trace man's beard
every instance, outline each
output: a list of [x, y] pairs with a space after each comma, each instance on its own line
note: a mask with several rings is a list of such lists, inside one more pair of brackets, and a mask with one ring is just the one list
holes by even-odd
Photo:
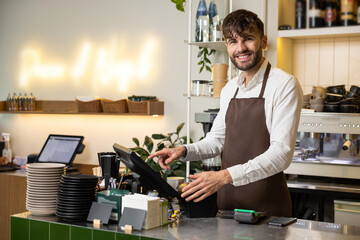
[[236, 68], [243, 71], [247, 71], [253, 68], [254, 67], [261, 61], [262, 57], [262, 49], [261, 45], [257, 51], [256, 51], [253, 59], [249, 65], [243, 67], [239, 66], [235, 59], [234, 55], [239, 54], [251, 53], [251, 54], [255, 52], [251, 51], [247, 51], [239, 53], [237, 53], [230, 57], [231, 62], [235, 65]]

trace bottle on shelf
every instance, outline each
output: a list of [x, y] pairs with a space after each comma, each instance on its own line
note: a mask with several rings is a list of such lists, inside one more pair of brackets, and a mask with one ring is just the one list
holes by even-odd
[[210, 41], [214, 42], [215, 41], [221, 41], [222, 39], [222, 34], [220, 20], [220, 16], [219, 18], [217, 7], [214, 1], [211, 1], [209, 7], [209, 12], [210, 30]]
[[323, 27], [322, 5], [322, 1], [318, 0], [310, 0], [309, 3], [309, 27], [312, 28]]
[[22, 102], [23, 102], [23, 98], [21, 93], [19, 93], [18, 100], [18, 109], [19, 111], [23, 111], [23, 107]]
[[306, 28], [306, 0], [296, 0], [295, 5], [295, 28], [298, 29], [302, 29]]
[[28, 111], [28, 97], [26, 92], [25, 92], [23, 97], [22, 100], [23, 111]]
[[18, 111], [18, 98], [16, 94], [17, 93], [13, 93], [13, 95], [11, 99], [12, 111]]
[[337, 9], [337, 5], [336, 0], [326, 0], [324, 3], [324, 26], [327, 27], [337, 26], [338, 13]]
[[30, 95], [28, 98], [28, 111], [35, 111], [35, 98], [31, 92]]
[[341, 4], [340, 21], [340, 25], [345, 26], [355, 25], [354, 18], [354, 2], [357, 0], [341, 0]]
[[2, 138], [4, 142], [4, 149], [2, 150], [3, 162], [4, 165], [8, 165], [12, 163], [12, 151], [10, 147], [10, 134], [8, 133], [2, 133]]
[[209, 17], [205, 0], [200, 0], [199, 3], [197, 10], [196, 17], [195, 39], [196, 42], [208, 42], [209, 38]]
[[6, 108], [8, 111], [12, 111], [12, 105], [11, 94], [9, 93], [6, 100]]

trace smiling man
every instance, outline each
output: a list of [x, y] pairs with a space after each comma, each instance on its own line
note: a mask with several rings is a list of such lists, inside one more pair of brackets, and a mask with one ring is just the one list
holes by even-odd
[[214, 122], [211, 130], [204, 139], [196, 143], [169, 149], [164, 149], [151, 155], [150, 158], [157, 157], [160, 165], [164, 168], [169, 168], [170, 163], [182, 157], [182, 161], [188, 161], [211, 158], [222, 153], [222, 170], [216, 172], [211, 171], [189, 176], [194, 180], [183, 189], [182, 197], [188, 200], [200, 201], [218, 191], [218, 206], [220, 210], [232, 210], [236, 208], [264, 211], [273, 216], [292, 216], [291, 201], [283, 171], [290, 165], [294, 150], [302, 102], [302, 90], [297, 80], [289, 74], [277, 68], [271, 66], [267, 59], [263, 56], [263, 51], [267, 46], [267, 38], [264, 34], [264, 25], [257, 15], [249, 11], [241, 9], [231, 13], [223, 21], [223, 32], [228, 53], [232, 62], [240, 71], [239, 77], [233, 79], [223, 88], [220, 99], [220, 110]]

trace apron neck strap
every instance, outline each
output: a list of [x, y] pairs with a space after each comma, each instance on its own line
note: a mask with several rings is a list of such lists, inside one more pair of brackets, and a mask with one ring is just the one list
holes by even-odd
[[239, 90], [239, 88], [238, 86], [233, 97], [234, 98], [236, 98], [237, 94]]
[[265, 89], [267, 81], [271, 67], [271, 65], [269, 61], [264, 75], [262, 87], [261, 91], [259, 95], [259, 98], [263, 98], [263, 96]]

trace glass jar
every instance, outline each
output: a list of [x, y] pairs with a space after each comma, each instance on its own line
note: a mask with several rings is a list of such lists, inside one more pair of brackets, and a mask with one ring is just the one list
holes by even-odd
[[192, 91], [191, 92], [193, 96], [208, 96], [208, 85], [209, 81], [205, 80], [192, 80], [192, 88], [191, 86]]

